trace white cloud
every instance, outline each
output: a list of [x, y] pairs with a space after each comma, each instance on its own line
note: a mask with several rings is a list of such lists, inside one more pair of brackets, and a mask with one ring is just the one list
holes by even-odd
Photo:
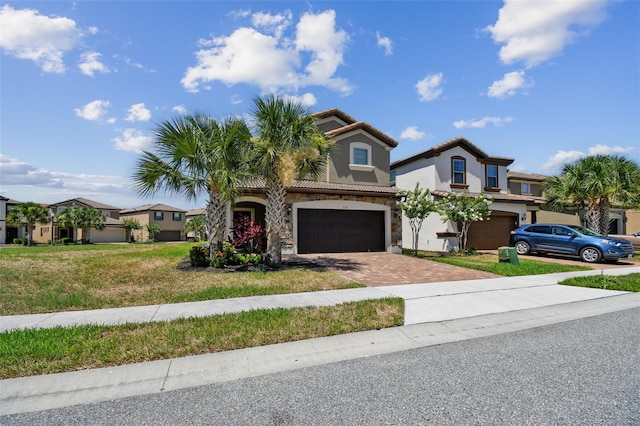
[[413, 140], [418, 140], [423, 139], [426, 135], [426, 133], [418, 130], [416, 126], [410, 126], [403, 130], [399, 138]]
[[546, 170], [555, 168], [560, 167], [568, 163], [571, 163], [585, 156], [584, 152], [576, 151], [564, 151], [562, 150], [548, 158], [547, 162], [542, 165], [542, 168]]
[[242, 103], [243, 101], [241, 96], [239, 95], [232, 95], [230, 101], [232, 105], [238, 105]]
[[488, 89], [487, 96], [500, 99], [513, 96], [517, 93], [518, 90], [527, 89], [533, 86], [533, 80], [526, 81], [524, 71], [513, 71], [515, 72], [505, 73], [502, 80], [494, 81], [492, 85]]
[[264, 30], [275, 35], [279, 39], [285, 30], [291, 25], [292, 13], [288, 10], [282, 14], [273, 15], [260, 12], [252, 15], [252, 24], [256, 27]]
[[74, 49], [82, 37], [82, 32], [76, 27], [76, 23], [71, 19], [63, 17], [49, 17], [39, 14], [38, 10], [28, 9], [14, 9], [8, 5], [4, 5], [0, 11], [0, 26], [2, 30], [0, 38], [0, 47], [8, 54], [15, 57], [34, 61], [46, 73], [64, 73], [66, 68], [62, 59], [65, 53]]
[[132, 105], [129, 109], [127, 117], [124, 119], [127, 121], [149, 121], [151, 118], [151, 112], [145, 107], [144, 103], [140, 103]]
[[172, 108], [172, 112], [174, 112], [180, 115], [185, 115], [189, 112], [188, 111], [184, 105], [177, 105]]
[[77, 116], [90, 121], [99, 121], [106, 114], [107, 110], [110, 106], [110, 101], [96, 100], [85, 105], [81, 108], [74, 109]]
[[[244, 83], [258, 86], [264, 91], [276, 92], [281, 89], [297, 89], [311, 84], [330, 88], [344, 94], [349, 94], [353, 89], [347, 80], [334, 76], [338, 66], [343, 63], [343, 54], [348, 41], [348, 35], [343, 31], [335, 28], [335, 12], [330, 10], [318, 14], [306, 13], [299, 19], [294, 36], [285, 37], [281, 34], [289, 25], [287, 16], [258, 14], [254, 15], [254, 23], [263, 30], [266, 26], [268, 31], [262, 32], [255, 28], [242, 27], [227, 36], [214, 37], [208, 40], [200, 40], [201, 49], [196, 54], [197, 65], [188, 68], [181, 82], [186, 90], [192, 92], [210, 88], [207, 84], [216, 81], [229, 85]], [[309, 57], [308, 63], [304, 66], [304, 60]]]
[[426, 102], [431, 101], [437, 99], [441, 95], [443, 91], [441, 87], [443, 76], [442, 72], [435, 74], [431, 74], [426, 76], [415, 85], [419, 96], [420, 101]]
[[81, 55], [80, 61], [78, 65], [82, 73], [88, 76], [93, 77], [96, 72], [103, 73], [108, 73], [111, 71], [99, 60], [102, 55], [97, 52], [86, 52]]
[[628, 153], [635, 151], [637, 148], [632, 147], [610, 146], [599, 144], [589, 148], [588, 153], [590, 155], [616, 155]]
[[306, 93], [300, 96], [294, 95], [285, 95], [285, 99], [290, 99], [307, 107], [311, 107], [317, 104], [317, 98], [311, 93]]
[[561, 54], [565, 46], [586, 35], [604, 20], [605, 16], [604, 9], [609, 2], [602, 0], [523, 1], [517, 0], [505, 0], [496, 23], [486, 27], [485, 31], [489, 32], [496, 43], [502, 44], [499, 54], [500, 60], [505, 64], [511, 64], [515, 62], [522, 62], [528, 67], [532, 67]]
[[523, 164], [514, 164], [516, 165], [512, 165], [509, 167], [509, 171], [518, 172], [523, 173], [527, 171], [527, 166]]
[[459, 129], [468, 128], [485, 128], [487, 124], [492, 124], [498, 127], [504, 124], [512, 122], [513, 118], [509, 116], [505, 117], [493, 117], [489, 116], [483, 118], [479, 120], [460, 120], [453, 123], [454, 127]]
[[619, 155], [636, 151], [637, 147], [631, 147], [611, 146], [599, 144], [587, 149], [587, 153], [579, 151], [560, 151], [548, 158], [547, 162], [542, 165], [542, 169], [550, 169], [563, 166], [566, 164], [574, 162], [586, 156], [601, 155]]
[[142, 132], [132, 128], [128, 128], [123, 131], [122, 137], [117, 137], [113, 139], [116, 149], [129, 152], [140, 153], [150, 147], [152, 143], [152, 138], [143, 134]]
[[393, 52], [393, 44], [390, 38], [388, 37], [381, 37], [379, 31], [377, 31], [376, 34], [377, 44], [378, 46], [383, 48], [385, 52], [385, 56], [390, 56]]

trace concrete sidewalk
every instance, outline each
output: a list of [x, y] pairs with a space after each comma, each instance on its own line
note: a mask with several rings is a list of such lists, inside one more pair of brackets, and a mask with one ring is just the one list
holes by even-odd
[[[263, 308], [313, 306], [327, 306], [345, 302], [393, 296], [405, 298], [405, 326], [211, 354], [91, 370], [4, 380], [0, 381], [0, 415], [48, 409], [160, 392], [257, 376], [328, 363], [537, 327], [627, 309], [640, 307], [640, 294], [562, 286], [556, 283], [572, 276], [599, 275], [602, 271], [593, 270], [556, 274], [366, 288], [176, 304], [35, 315], [0, 317], [0, 331], [20, 328], [65, 326], [85, 323], [112, 324], [131, 322], [163, 321], [188, 316], [205, 316]], [[640, 271], [639, 267], [606, 270], [607, 275], [623, 275]]]

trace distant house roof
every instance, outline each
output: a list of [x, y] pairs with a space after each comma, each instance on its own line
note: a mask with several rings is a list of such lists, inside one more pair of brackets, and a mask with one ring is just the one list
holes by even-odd
[[[511, 194], [493, 193], [489, 194], [485, 193], [479, 193], [465, 192], [464, 194], [470, 197], [475, 197], [481, 195], [492, 199], [496, 201], [507, 202], [516, 202], [520, 203], [525, 202], [531, 205], [542, 204], [544, 203], [544, 199], [541, 197], [527, 195]], [[437, 196], [442, 197], [447, 196], [450, 192], [439, 190], [435, 190], [431, 192], [431, 193]]]
[[403, 159], [394, 162], [390, 164], [391, 169], [408, 164], [421, 159], [427, 159], [433, 157], [439, 156], [441, 153], [456, 147], [460, 147], [471, 153], [477, 158], [493, 164], [503, 165], [507, 166], [513, 163], [514, 159], [504, 157], [490, 156], [468, 140], [462, 137], [457, 137], [435, 146], [427, 150]]
[[1, 201], [5, 201], [9, 200], [9, 199], [1, 195], [0, 194], [0, 199]]
[[206, 214], [205, 213], [205, 209], [203, 208], [195, 208], [187, 211], [185, 214], [186, 217], [197, 216]]
[[101, 210], [120, 210], [120, 208], [91, 200], [84, 198], [74, 198], [68, 200], [56, 203], [50, 204], [49, 203], [48, 207], [58, 206], [67, 204], [71, 203], [75, 203], [83, 205], [89, 207]]
[[179, 212], [183, 213], [187, 211], [160, 203], [155, 204], [149, 204], [138, 206], [133, 208], [120, 210], [120, 213], [123, 214], [139, 212], [148, 211], [162, 211]]
[[507, 174], [507, 178], [510, 179], [518, 179], [532, 181], [537, 181], [541, 182], [548, 178], [549, 176], [538, 174], [530, 174], [510, 171]]

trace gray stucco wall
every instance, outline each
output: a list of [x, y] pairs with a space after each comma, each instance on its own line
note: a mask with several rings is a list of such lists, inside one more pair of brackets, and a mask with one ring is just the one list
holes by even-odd
[[[359, 134], [340, 139], [337, 143], [335, 148], [331, 155], [331, 161], [328, 168], [330, 182], [350, 184], [362, 184], [386, 186], [390, 185], [389, 167], [390, 159], [390, 153], [382, 146], [377, 142], [363, 134]], [[349, 166], [350, 156], [350, 144], [354, 142], [365, 143], [371, 147], [371, 164], [373, 167], [373, 171], [367, 171], [351, 170]]]

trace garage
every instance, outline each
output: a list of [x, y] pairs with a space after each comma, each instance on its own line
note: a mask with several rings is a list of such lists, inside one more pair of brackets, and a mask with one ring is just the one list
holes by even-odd
[[474, 248], [482, 250], [493, 250], [503, 246], [509, 246], [510, 231], [517, 227], [518, 217], [515, 213], [499, 211], [491, 211], [490, 220], [475, 222], [470, 226], [466, 247], [469, 248]]
[[180, 241], [181, 237], [181, 232], [179, 231], [162, 231], [155, 235], [155, 241], [162, 242], [176, 241]]
[[384, 211], [351, 210], [312, 209], [298, 209], [298, 253], [328, 253], [385, 251]]

